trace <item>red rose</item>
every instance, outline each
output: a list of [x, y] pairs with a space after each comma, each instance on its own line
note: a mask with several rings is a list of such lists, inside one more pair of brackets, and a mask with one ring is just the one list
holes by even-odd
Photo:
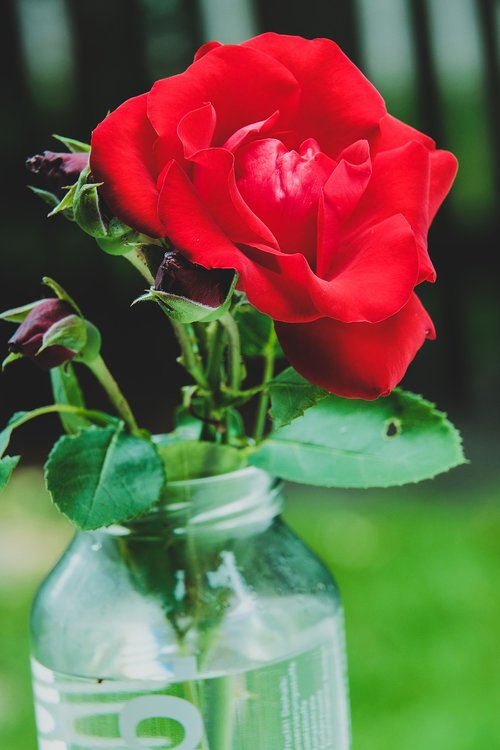
[[278, 336], [290, 363], [308, 379], [342, 396], [372, 398], [386, 394], [397, 384], [424, 340], [435, 336], [432, 322], [413, 291], [419, 282], [436, 278], [426, 247], [427, 230], [454, 177], [457, 162], [449, 152], [436, 150], [433, 140], [388, 115], [381, 96], [331, 40], [308, 40], [268, 33], [238, 45], [206, 44], [185, 73], [156, 82], [150, 92], [127, 101], [98, 125], [92, 137], [91, 168], [112, 211], [127, 224], [154, 237], [165, 236], [190, 260], [207, 268], [232, 268], [240, 272], [239, 286], [258, 309], [275, 319]]

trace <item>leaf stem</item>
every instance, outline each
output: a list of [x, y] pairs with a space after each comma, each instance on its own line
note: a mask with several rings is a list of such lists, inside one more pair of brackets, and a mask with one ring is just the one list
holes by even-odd
[[275, 343], [276, 335], [273, 326], [270, 332], [268, 341], [264, 350], [264, 368], [262, 384], [263, 389], [260, 395], [257, 409], [254, 433], [254, 438], [257, 443], [261, 441], [264, 435], [269, 398], [269, 394], [266, 386], [273, 377], [275, 357]]
[[110, 401], [113, 405], [130, 430], [131, 434], [141, 436], [141, 431], [137, 423], [133, 413], [126, 399], [109, 369], [99, 354], [95, 359], [90, 362], [85, 363], [99, 382], [105, 391]]

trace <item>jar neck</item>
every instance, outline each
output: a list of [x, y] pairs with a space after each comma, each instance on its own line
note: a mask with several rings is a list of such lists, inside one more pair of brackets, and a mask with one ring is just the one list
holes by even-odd
[[163, 536], [163, 530], [178, 537], [192, 536], [227, 537], [245, 536], [260, 532], [269, 527], [275, 517], [281, 512], [283, 505], [283, 482], [264, 471], [253, 467], [247, 467], [235, 472], [191, 480], [170, 482], [160, 504], [154, 507], [149, 513], [122, 526], [113, 526], [103, 530], [107, 534], [118, 536], [146, 535]]

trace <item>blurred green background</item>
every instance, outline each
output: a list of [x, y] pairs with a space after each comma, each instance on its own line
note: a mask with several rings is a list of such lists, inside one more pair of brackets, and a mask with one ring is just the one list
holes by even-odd
[[[154, 306], [128, 307], [142, 286], [125, 262], [103, 255], [91, 240], [61, 219], [45, 220], [45, 208], [26, 189], [25, 157], [57, 145], [49, 136], [54, 132], [87, 140], [93, 126], [124, 99], [148, 89], [154, 79], [183, 71], [199, 44], [210, 38], [236, 42], [264, 30], [333, 38], [380, 89], [392, 113], [425, 130], [459, 157], [460, 169], [453, 191], [430, 232], [430, 251], [438, 271], [438, 283], [420, 291], [439, 329], [437, 342], [425, 344], [403, 383], [438, 403], [462, 429], [470, 464], [435, 482], [384, 492], [325, 492], [290, 486], [288, 519], [334, 570], [342, 589], [346, 610], [353, 722], [354, 750], [377, 750], [388, 747], [478, 750], [500, 747], [499, 703], [500, 557], [500, 481], [498, 461], [500, 402], [499, 207], [500, 165], [500, 2], [493, 0], [307, 0], [84, 0], [2, 0], [0, 59], [2, 106], [0, 150], [2, 166], [2, 249], [0, 255], [1, 304], [3, 309], [39, 298], [41, 275], [55, 276], [82, 304], [85, 314], [103, 330], [105, 355], [144, 425], [157, 432], [166, 430], [181, 374], [173, 362], [174, 343]], [[38, 467], [59, 431], [56, 418], [26, 426], [12, 447], [25, 455], [24, 465], [0, 502], [0, 749], [35, 750], [29, 679], [27, 622], [30, 602], [37, 585], [61, 552], [72, 531], [50, 506]], [[1, 375], [0, 408], [2, 423], [14, 411], [50, 402], [48, 380], [27, 363], [18, 363]], [[85, 380], [93, 404], [105, 405], [89, 379]]]

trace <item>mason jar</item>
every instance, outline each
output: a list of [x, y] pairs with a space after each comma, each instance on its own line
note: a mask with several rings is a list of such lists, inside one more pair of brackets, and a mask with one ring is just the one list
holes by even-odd
[[92, 532], [77, 532], [67, 551], [39, 589], [32, 611], [32, 669], [40, 750], [150, 750], [154, 748], [184, 750], [347, 750], [349, 746], [349, 714], [346, 682], [342, 611], [337, 587], [327, 569], [282, 520], [282, 483], [257, 468], [246, 468], [235, 472], [197, 480], [170, 483], [160, 506], [133, 522]]

